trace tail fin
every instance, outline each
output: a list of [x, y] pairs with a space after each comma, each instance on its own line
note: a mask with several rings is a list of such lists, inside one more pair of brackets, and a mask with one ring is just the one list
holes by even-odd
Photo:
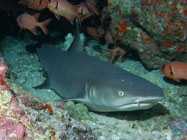
[[50, 19], [52, 18], [48, 19], [42, 22], [40, 22], [38, 26], [39, 26], [46, 35], [48, 32], [46, 28], [46, 26], [50, 23], [52, 19]]

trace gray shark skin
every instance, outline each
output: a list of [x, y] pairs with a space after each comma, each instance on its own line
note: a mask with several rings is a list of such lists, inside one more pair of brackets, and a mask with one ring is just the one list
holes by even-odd
[[71, 45], [70, 50], [66, 52], [47, 45], [43, 45], [42, 48], [38, 48], [37, 51], [40, 61], [47, 74], [47, 78], [46, 82], [41, 87], [46, 88], [54, 89], [60, 96], [66, 100], [71, 100], [84, 103], [89, 109], [100, 112], [128, 111], [141, 110], [150, 108], [156, 104], [160, 101], [164, 99], [164, 94], [161, 88], [160, 88], [146, 80], [111, 64], [100, 60], [92, 56], [87, 55], [84, 51], [80, 40], [78, 22], [76, 22], [76, 31], [73, 43]]

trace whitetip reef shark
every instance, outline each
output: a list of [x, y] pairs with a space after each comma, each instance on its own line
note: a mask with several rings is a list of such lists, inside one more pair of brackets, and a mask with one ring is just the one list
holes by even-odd
[[84, 103], [91, 110], [101, 112], [128, 111], [148, 109], [155, 105], [160, 101], [164, 99], [164, 94], [161, 88], [142, 78], [124, 70], [110, 63], [102, 61], [92, 56], [87, 55], [84, 51], [80, 38], [79, 27], [79, 23], [76, 18], [76, 30], [73, 41], [68, 51], [62, 51], [58, 49], [48, 45], [44, 45], [40, 48], [37, 48], [37, 53], [39, 57], [41, 63], [43, 67], [47, 74], [47, 78], [44, 84], [39, 87], [42, 88], [47, 88], [54, 89], [60, 96], [66, 100], [72, 100], [78, 102]]

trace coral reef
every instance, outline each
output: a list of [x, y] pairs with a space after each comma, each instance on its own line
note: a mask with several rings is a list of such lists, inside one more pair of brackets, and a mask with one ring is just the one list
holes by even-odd
[[14, 91], [19, 93], [14, 93], [14, 95], [5, 87], [0, 86], [0, 102], [1, 100], [0, 109], [1, 107], [0, 116], [0, 140], [11, 140], [15, 139], [24, 140], [22, 139], [29, 140], [39, 140], [62, 139], [93, 139], [91, 140], [97, 139], [97, 135], [93, 133], [89, 127], [81, 121], [77, 121], [70, 117], [69, 113], [65, 110], [60, 102], [50, 103], [53, 108], [53, 113], [43, 110], [43, 103], [37, 98], [33, 97], [29, 94], [28, 94], [23, 90], [19, 91], [18, 85], [15, 87], [11, 87]]
[[32, 132], [29, 132], [29, 127], [31, 127], [31, 124], [29, 115], [26, 114], [23, 108], [19, 106], [16, 96], [15, 98], [10, 91], [7, 88], [0, 86], [0, 96], [1, 102], [0, 109], [1, 107], [0, 116], [0, 139], [3, 140], [7, 139], [9, 140], [18, 139], [22, 140], [26, 138], [31, 139], [31, 137], [27, 134]]
[[153, 69], [161, 67], [163, 64], [167, 63], [172, 60], [181, 60], [186, 61], [182, 55], [186, 56], [186, 23], [185, 18], [186, 20], [186, 14], [185, 1], [169, 0], [168, 1], [162, 0], [156, 1], [158, 0], [146, 0], [140, 1], [132, 0], [134, 1], [124, 0], [108, 0], [108, 6], [105, 10], [110, 12], [112, 27], [111, 25], [112, 34], [115, 38], [121, 42], [124, 46], [128, 46], [132, 49], [136, 50], [140, 58], [145, 65], [149, 69]]
[[[171, 140], [187, 140], [187, 107], [187, 95], [186, 81], [178, 82], [165, 78], [160, 72], [159, 68], [171, 61], [180, 61], [187, 62], [186, 15], [187, 17], [186, 1], [182, 0], [107, 0], [98, 1], [84, 0], [67, 0], [68, 4], [73, 5], [73, 9], [66, 11], [74, 11], [71, 19], [61, 11], [63, 6], [51, 11], [47, 8], [48, 1], [44, 0], [32, 0], [37, 3], [33, 4], [31, 0], [0, 0], [0, 16], [1, 20], [0, 31], [0, 75], [1, 79], [0, 92], [0, 140], [11, 140], [16, 139], [23, 140], [72, 140], [76, 139], [87, 140], [132, 140], [136, 139]], [[60, 102], [60, 98], [54, 91], [47, 89], [40, 90], [32, 88], [42, 84], [45, 80], [44, 72], [36, 54], [31, 51], [34, 47], [38, 47], [45, 43], [53, 44], [53, 46], [65, 51], [68, 50], [73, 38], [72, 32], [74, 31], [72, 21], [75, 17], [79, 18], [81, 22], [80, 31], [86, 33], [86, 36], [81, 34], [85, 49], [87, 53], [104, 61], [112, 61], [119, 67], [142, 77], [164, 89], [165, 97], [165, 101], [156, 106], [150, 110], [131, 112], [101, 113], [91, 112], [85, 105], [75, 103], [71, 101], [65, 102]], [[52, 18], [51, 23], [47, 27], [48, 31], [48, 35], [44, 35], [39, 29], [36, 36], [29, 32], [25, 31], [19, 32], [20, 29], [16, 22], [16, 17], [24, 12], [27, 12], [32, 15], [39, 12], [41, 15], [39, 21], [44, 21], [45, 19]], [[117, 48], [124, 51], [123, 56], [120, 60], [115, 58], [113, 50]], [[54, 14], [62, 16], [58, 20]], [[106, 52], [109, 48], [113, 56]], [[5, 68], [2, 72], [1, 65]], [[61, 0], [54, 0], [55, 3]]]

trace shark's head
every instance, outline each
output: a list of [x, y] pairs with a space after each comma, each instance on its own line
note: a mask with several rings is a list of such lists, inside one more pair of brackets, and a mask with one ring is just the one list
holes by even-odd
[[161, 88], [160, 88], [155, 85], [144, 79], [134, 75], [129, 75], [131, 76], [126, 78], [128, 79], [123, 78], [123, 76], [116, 76], [112, 77], [108, 76], [108, 78], [102, 78], [97, 81], [92, 83], [89, 89], [88, 98], [92, 99], [91, 100], [91, 104], [90, 109], [97, 111], [107, 112], [116, 111], [127, 111], [138, 110], [149, 109], [160, 101], [164, 99], [164, 94]]

